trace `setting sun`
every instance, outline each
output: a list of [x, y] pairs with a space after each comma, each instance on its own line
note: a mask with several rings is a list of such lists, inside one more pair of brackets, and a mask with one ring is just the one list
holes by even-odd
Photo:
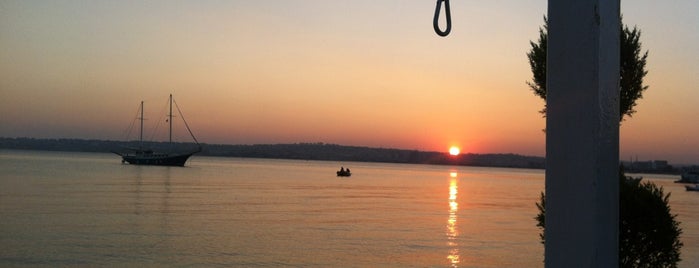
[[458, 147], [454, 146], [453, 146], [451, 148], [450, 146], [449, 153], [451, 155], [456, 156], [460, 154], [460, 149]]

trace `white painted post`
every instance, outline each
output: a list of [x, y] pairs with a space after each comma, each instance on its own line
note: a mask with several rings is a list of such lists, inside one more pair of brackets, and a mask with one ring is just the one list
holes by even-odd
[[545, 267], [618, 267], [619, 199], [618, 195], [619, 141], [619, 60], [620, 0], [548, 0], [548, 14], [549, 26], [548, 33], [546, 145], [546, 196]]

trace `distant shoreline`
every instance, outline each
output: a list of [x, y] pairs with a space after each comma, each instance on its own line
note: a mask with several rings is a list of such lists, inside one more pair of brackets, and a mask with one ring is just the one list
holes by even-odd
[[[472, 166], [544, 169], [545, 159], [541, 157], [519, 155], [515, 154], [463, 154], [456, 156], [451, 156], [446, 153], [425, 151], [384, 148], [378, 148], [320, 143], [297, 143], [293, 144], [266, 144], [244, 145], [202, 144], [202, 151], [196, 155], [204, 156], [257, 158], [311, 160], [347, 161], [422, 164]], [[134, 148], [139, 146], [139, 141], [121, 141], [78, 139], [49, 139], [23, 138], [0, 138], [0, 149], [36, 150], [53, 151], [86, 152], [109, 152], [126, 148]], [[155, 150], [167, 150], [172, 149], [167, 142], [148, 142], [144, 144]], [[174, 150], [197, 146], [192, 143], [173, 143]]]
[[[545, 157], [527, 156], [515, 154], [475, 154], [469, 153], [452, 156], [446, 153], [438, 152], [384, 148], [378, 148], [320, 143], [295, 143], [293, 144], [266, 144], [244, 145], [202, 144], [202, 151], [197, 155], [206, 156], [309, 160], [372, 162], [443, 165], [494, 167], [534, 169], [545, 169]], [[8, 138], [0, 137], [0, 149], [34, 150], [80, 152], [102, 152], [107, 153], [125, 148], [134, 148], [141, 144], [137, 141], [121, 141], [78, 139], [52, 139], [20, 138]], [[624, 162], [627, 173], [638, 173], [680, 174], [682, 170], [674, 168], [666, 162], [662, 169], [633, 169], [635, 163]], [[190, 148], [196, 146], [194, 143], [175, 143], [171, 145], [165, 142], [146, 142], [145, 145], [156, 150], [164, 151]], [[643, 168], [649, 165], [635, 165]]]

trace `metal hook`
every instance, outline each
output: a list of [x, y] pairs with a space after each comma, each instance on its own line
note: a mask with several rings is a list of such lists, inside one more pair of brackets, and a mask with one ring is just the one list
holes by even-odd
[[[451, 18], [450, 11], [449, 0], [437, 0], [437, 1], [433, 22], [433, 26], [436, 33], [440, 36], [446, 36], [450, 33], [451, 27]], [[441, 7], [441, 2], [444, 2], [446, 18], [446, 28], [443, 32], [439, 26], [439, 18]]]

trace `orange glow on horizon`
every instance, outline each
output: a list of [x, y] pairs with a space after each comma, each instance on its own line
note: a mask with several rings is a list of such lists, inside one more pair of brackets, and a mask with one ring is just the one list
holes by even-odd
[[[532, 75], [525, 53], [544, 22], [540, 16], [523, 16], [546, 11], [546, 2], [520, 1], [481, 1], [477, 5], [483, 16], [507, 18], [488, 25], [494, 31], [475, 31], [470, 34], [454, 34], [448, 43], [425, 30], [425, 6], [407, 3], [398, 16], [385, 16], [396, 8], [387, 1], [325, 1], [321, 4], [257, 1], [215, 1], [162, 6], [139, 2], [111, 1], [60, 2], [56, 1], [15, 1], [2, 7], [0, 70], [0, 82], [0, 137], [71, 138], [106, 140], [131, 140], [127, 132], [141, 100], [145, 101], [145, 139], [157, 141], [168, 140], [164, 124], [166, 97], [172, 92], [198, 142], [209, 144], [274, 144], [317, 143], [430, 152], [456, 163], [471, 154], [514, 154], [545, 157], [546, 121], [539, 112], [546, 104], [525, 85]], [[643, 49], [654, 50], [645, 82], [650, 85], [633, 118], [625, 118], [620, 131], [620, 158], [662, 159], [674, 164], [699, 164], [699, 124], [677, 124], [699, 118], [699, 90], [692, 90], [699, 81], [698, 50], [676, 49], [677, 47], [699, 47], [699, 38], [685, 38], [696, 16], [683, 11], [699, 9], [699, 1], [682, 1], [653, 12], [628, 12], [627, 23], [640, 25], [648, 32]], [[177, 142], [192, 142], [185, 127], [175, 125], [173, 136]], [[639, 11], [654, 6], [648, 1], [633, 1], [624, 6]], [[682, 28], [662, 35], [651, 34], [676, 25]], [[120, 14], [130, 14], [129, 23], [122, 23]], [[404, 26], [401, 31], [376, 25]], [[688, 105], [666, 105], [683, 99]], [[94, 16], [94, 10], [105, 11], [104, 16]], [[344, 16], [356, 13], [363, 16]]]

